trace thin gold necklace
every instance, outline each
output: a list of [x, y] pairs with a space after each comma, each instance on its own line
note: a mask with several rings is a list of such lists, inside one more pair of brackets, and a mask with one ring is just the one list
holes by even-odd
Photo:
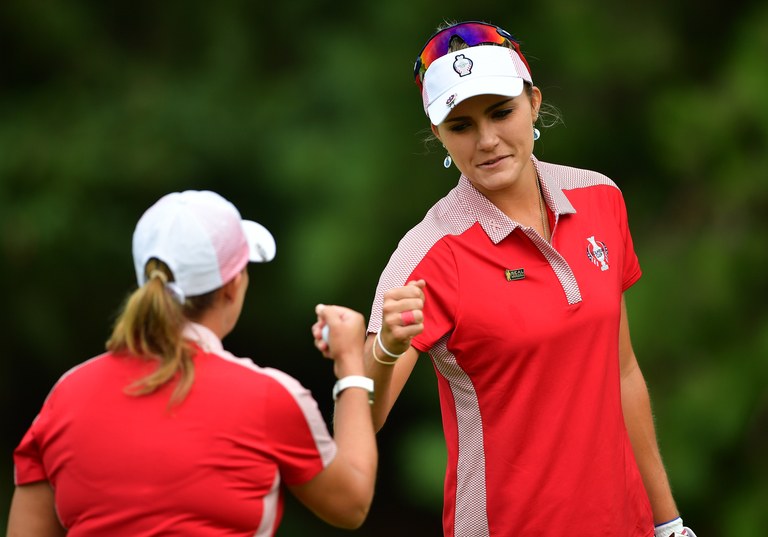
[[546, 222], [544, 205], [543, 200], [543, 193], [541, 189], [541, 183], [537, 174], [537, 186], [539, 197], [538, 195], [540, 213], [543, 237], [549, 243], [548, 231], [548, 227]]

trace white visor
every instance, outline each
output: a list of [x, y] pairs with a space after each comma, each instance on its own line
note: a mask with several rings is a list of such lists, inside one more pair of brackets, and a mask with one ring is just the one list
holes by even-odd
[[462, 101], [474, 96], [488, 94], [515, 97], [522, 93], [525, 81], [532, 84], [531, 76], [525, 64], [514, 50], [506, 47], [490, 45], [481, 45], [452, 52], [435, 60], [427, 69], [424, 76], [422, 94], [425, 111], [433, 125], [438, 125], [443, 122], [453, 108]]

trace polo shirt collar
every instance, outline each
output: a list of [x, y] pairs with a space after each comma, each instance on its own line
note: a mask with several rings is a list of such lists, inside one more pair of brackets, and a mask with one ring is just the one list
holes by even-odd
[[557, 217], [566, 214], [575, 214], [576, 210], [570, 202], [560, 186], [560, 182], [557, 177], [553, 176], [547, 168], [540, 165], [541, 164], [535, 156], [531, 155], [531, 159], [538, 175], [544, 192], [545, 201], [549, 207]]
[[220, 353], [223, 349], [223, 344], [216, 334], [204, 325], [192, 322], [190, 322], [183, 328], [183, 337], [188, 340], [196, 344], [207, 353]]
[[[481, 226], [492, 241], [497, 244], [521, 225], [508, 217], [474, 187], [467, 177], [462, 174], [457, 187], [457, 194], [466, 211], [473, 214], [476, 220]], [[556, 220], [562, 214], [572, 214], [576, 211], [559, 186], [557, 179], [540, 166], [535, 156], [530, 156], [542, 186], [545, 202], [555, 215]]]

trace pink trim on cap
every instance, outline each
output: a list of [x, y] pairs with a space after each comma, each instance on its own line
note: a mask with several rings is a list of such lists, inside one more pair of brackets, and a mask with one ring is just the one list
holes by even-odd
[[189, 191], [166, 194], [144, 213], [137, 224], [133, 238], [133, 255], [138, 285], [142, 285], [146, 282], [145, 267], [150, 258], [156, 258], [167, 264], [174, 276], [174, 280], [185, 296], [195, 296], [214, 291], [233, 279], [246, 265], [249, 261], [266, 262], [271, 260], [275, 253], [275, 241], [267, 229], [254, 222], [242, 220], [239, 212], [233, 204], [213, 191]]

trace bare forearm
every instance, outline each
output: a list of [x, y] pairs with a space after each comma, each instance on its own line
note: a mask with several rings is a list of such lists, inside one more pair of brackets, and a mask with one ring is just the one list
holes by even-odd
[[385, 422], [392, 405], [392, 399], [390, 395], [394, 365], [384, 365], [376, 362], [373, 356], [373, 348], [375, 336], [371, 334], [366, 341], [364, 357], [366, 376], [374, 380], [376, 394], [374, 402], [371, 408], [374, 430], [379, 431]]
[[[340, 488], [336, 491], [327, 491], [335, 496], [338, 505], [347, 506], [347, 511], [344, 517], [356, 523], [364, 520], [372, 502], [378, 459], [378, 454], [370, 407], [370, 395], [367, 389], [356, 386], [350, 386], [341, 390], [336, 396], [333, 420], [334, 439], [337, 446], [337, 454], [335, 463], [344, 477], [339, 481]], [[339, 357], [336, 362], [335, 369], [340, 378], [360, 376], [363, 372], [363, 361], [359, 347]], [[375, 394], [376, 386], [374, 381], [373, 388]]]
[[349, 529], [357, 528], [364, 522], [373, 498], [378, 460], [378, 455], [369, 402], [370, 390], [377, 387], [364, 377], [364, 366], [362, 352], [365, 334], [364, 319], [361, 314], [347, 308], [320, 304], [316, 307], [317, 321], [311, 326], [316, 348], [326, 357], [334, 360], [334, 373], [338, 379], [332, 393], [335, 403], [333, 430], [336, 447], [336, 455], [329, 465], [308, 482], [288, 487], [295, 496], [318, 516], [332, 525]]
[[[374, 429], [378, 431], [382, 428], [389, 414], [418, 358], [418, 351], [410, 347], [401, 357], [397, 359], [395, 364], [382, 364], [373, 357], [374, 334], [368, 337], [365, 348], [365, 375], [373, 379], [376, 387], [376, 397], [372, 409]], [[381, 350], [377, 350], [380, 359], [384, 359], [381, 355]], [[391, 357], [386, 357], [386, 361], [390, 361]]]
[[334, 435], [339, 455], [350, 469], [350, 474], [354, 480], [358, 482], [356, 494], [363, 491], [369, 491], [372, 496], [377, 466], [377, 447], [371, 417], [367, 391], [357, 388], [350, 388], [341, 393], [335, 407], [334, 420]]
[[623, 412], [633, 450], [653, 512], [656, 523], [666, 522], [677, 517], [678, 513], [671, 491], [668, 479], [662, 460], [657, 441], [648, 391], [640, 368], [635, 365], [630, 370], [623, 372], [621, 385]]

